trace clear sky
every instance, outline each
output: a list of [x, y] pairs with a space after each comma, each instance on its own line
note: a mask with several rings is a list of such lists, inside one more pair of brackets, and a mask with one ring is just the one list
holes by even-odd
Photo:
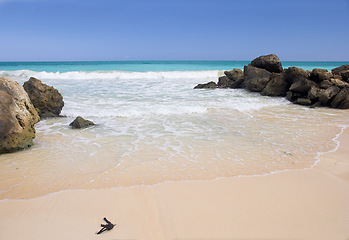
[[277, 54], [281, 60], [326, 60], [349, 61], [349, 0], [0, 0], [0, 61], [50, 61], [73, 60], [251, 60], [258, 56], [271, 53]]

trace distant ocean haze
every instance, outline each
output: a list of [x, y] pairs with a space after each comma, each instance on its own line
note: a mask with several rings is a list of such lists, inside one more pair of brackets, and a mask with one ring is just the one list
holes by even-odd
[[[34, 146], [27, 150], [7, 155], [0, 155], [0, 173], [3, 178], [12, 180], [1, 183], [0, 199], [19, 197], [29, 198], [68, 189], [127, 186], [134, 185], [150, 185], [167, 181], [196, 180], [212, 179], [222, 177], [260, 175], [291, 169], [302, 169], [311, 167], [316, 163], [319, 154], [333, 150], [337, 147], [336, 137], [348, 125], [349, 119], [348, 111], [324, 108], [313, 109], [295, 105], [282, 98], [264, 97], [259, 94], [240, 89], [227, 89], [205, 90], [193, 89], [197, 84], [217, 80], [218, 72], [238, 68], [242, 69], [248, 62], [240, 61], [143, 61], [141, 62], [55, 62], [27, 63], [0, 63], [0, 76], [9, 76], [22, 84], [31, 77], [36, 77], [48, 85], [53, 86], [62, 93], [65, 103], [62, 114], [67, 117], [43, 120], [36, 125], [37, 136], [34, 141]], [[349, 62], [283, 62], [283, 67], [296, 66], [306, 69], [321, 68], [331, 69]], [[96, 126], [81, 130], [72, 130], [69, 125], [77, 115], [96, 122]], [[30, 192], [20, 190], [29, 187], [34, 190]]]

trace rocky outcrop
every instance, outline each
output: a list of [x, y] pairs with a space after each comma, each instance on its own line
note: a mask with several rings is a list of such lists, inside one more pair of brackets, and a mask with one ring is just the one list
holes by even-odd
[[198, 85], [193, 88], [195, 89], [215, 89], [217, 88], [217, 84], [214, 82], [213, 81], [203, 84], [198, 84]]
[[59, 116], [64, 105], [63, 97], [58, 91], [58, 90], [41, 82], [41, 81], [35, 78], [31, 77], [28, 81], [25, 82], [23, 86], [33, 104], [38, 110], [39, 114], [41, 118], [55, 117]]
[[0, 154], [13, 152], [30, 147], [33, 143], [33, 139], [35, 136], [35, 131], [34, 124], [38, 122], [40, 118], [23, 87], [12, 79], [5, 77], [0, 77]]
[[268, 71], [269, 72], [281, 73], [283, 70], [282, 65], [278, 57], [274, 54], [270, 54], [270, 55], [261, 56], [255, 59], [251, 62], [251, 65], [255, 67], [264, 69]]
[[264, 69], [255, 67], [250, 64], [244, 67], [244, 81], [248, 90], [255, 92], [261, 92], [267, 85], [270, 79], [270, 77], [271, 73]]
[[[235, 88], [242, 87], [254, 92], [259, 92], [263, 95], [270, 96], [283, 96], [290, 101], [296, 104], [303, 105], [308, 105], [312, 107], [321, 107], [321, 106], [344, 109], [349, 109], [349, 65], [344, 65], [334, 69], [330, 72], [325, 69], [320, 69], [316, 68], [311, 71], [307, 71], [297, 67], [290, 67], [284, 70], [279, 59], [276, 55], [272, 55], [263, 56], [256, 58], [251, 63], [244, 67], [243, 78], [240, 71], [236, 69], [229, 71], [225, 71], [225, 76], [220, 77], [218, 83], [218, 88]], [[211, 86], [215, 87], [215, 82], [205, 84], [199, 84], [200, 88]]]
[[73, 122], [68, 125], [70, 126], [74, 129], [79, 129], [84, 128], [95, 125], [92, 121], [86, 120], [79, 116], [73, 121]]

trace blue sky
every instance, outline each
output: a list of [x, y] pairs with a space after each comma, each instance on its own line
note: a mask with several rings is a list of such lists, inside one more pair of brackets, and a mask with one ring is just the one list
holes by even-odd
[[0, 61], [51, 61], [74, 60], [251, 60], [258, 56], [271, 53], [277, 54], [281, 60], [308, 60], [349, 61], [349, 0], [190, 0], [0, 0]]

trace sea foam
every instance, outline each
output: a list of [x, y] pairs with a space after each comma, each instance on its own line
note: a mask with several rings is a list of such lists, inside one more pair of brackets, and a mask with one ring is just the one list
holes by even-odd
[[44, 80], [47, 79], [73, 80], [78, 79], [84, 79], [88, 80], [95, 79], [156, 79], [166, 79], [164, 78], [177, 79], [192, 78], [199, 79], [216, 78], [218, 75], [218, 71], [161, 71], [157, 72], [153, 71], [145, 72], [137, 72], [115, 71], [84, 71], [58, 72], [45, 72], [47, 71], [38, 72], [30, 70], [16, 70], [14, 71], [0, 71], [0, 76], [5, 76], [12, 77], [18, 79], [28, 79], [31, 77], [33, 77]]

